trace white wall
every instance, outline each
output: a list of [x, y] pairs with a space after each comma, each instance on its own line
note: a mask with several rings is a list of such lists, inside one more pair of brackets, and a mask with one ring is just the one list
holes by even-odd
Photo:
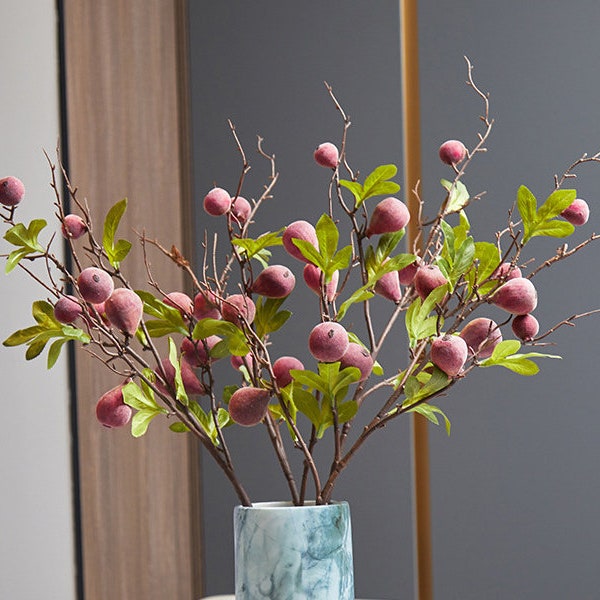
[[[34, 598], [69, 600], [75, 597], [75, 577], [70, 459], [71, 443], [69, 426], [66, 357], [62, 357], [52, 371], [46, 371], [44, 355], [26, 364], [23, 348], [0, 348], [0, 408], [2, 416], [2, 431], [0, 438], [0, 598], [23, 600]], [[0, 176], [15, 175], [23, 180], [28, 193], [17, 215], [19, 220], [26, 222], [41, 216], [52, 222], [52, 195], [48, 184], [50, 173], [41, 149], [54, 153], [59, 133], [57, 20], [54, 0], [0, 0], [0, 21], [3, 25], [0, 40]], [[0, 336], [2, 340], [15, 330], [32, 324], [31, 304], [34, 299], [43, 298], [40, 288], [34, 285], [17, 269], [6, 277], [2, 260], [0, 279], [1, 307]], [[0, 253], [6, 253], [9, 244], [1, 240]], [[59, 239], [56, 250], [62, 250]]]

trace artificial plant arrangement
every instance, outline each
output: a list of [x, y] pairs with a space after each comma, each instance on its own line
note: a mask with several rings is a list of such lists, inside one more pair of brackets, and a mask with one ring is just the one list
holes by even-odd
[[[260, 213], [273, 199], [278, 176], [274, 159], [258, 140], [258, 159], [268, 161], [271, 175], [254, 201], [246, 201], [245, 176], [250, 166], [234, 127], [229, 125], [243, 164], [236, 190], [210, 189], [202, 202], [205, 213], [227, 222], [226, 260], [218, 265], [224, 240], [204, 236], [202, 264], [195, 270], [179, 250], [135, 232], [140, 245], [157, 247], [176, 268], [186, 271], [193, 294], [162, 289], [146, 259], [148, 289], [134, 291], [128, 281], [125, 261], [133, 244], [116, 233], [128, 201], [118, 201], [107, 214], [99, 232], [87, 201], [81, 201], [61, 165], [49, 161], [58, 229], [66, 240], [70, 260], [62, 263], [53, 251], [57, 235], [46, 231], [46, 221], [17, 222], [18, 206], [25, 194], [21, 180], [9, 176], [0, 181], [1, 215], [8, 228], [3, 238], [14, 248], [7, 256], [6, 273], [18, 268], [38, 281], [46, 298], [33, 302], [34, 324], [7, 337], [4, 346], [26, 345], [26, 360], [39, 356], [48, 345], [47, 365], [52, 368], [67, 341], [79, 342], [108, 370], [121, 376], [123, 381], [100, 397], [95, 410], [100, 423], [108, 428], [130, 425], [134, 437], [142, 436], [155, 419], [178, 435], [195, 435], [230, 480], [242, 506], [252, 505], [227, 442], [239, 427], [262, 427], [270, 440], [295, 506], [313, 498], [318, 505], [330, 503], [336, 482], [362, 444], [383, 427], [409, 413], [417, 413], [434, 423], [450, 421], [432, 402], [476, 369], [500, 366], [525, 376], [539, 372], [534, 358], [555, 357], [537, 350], [557, 328], [589, 313], [576, 314], [540, 332], [534, 312], [539, 299], [533, 281], [539, 272], [574, 255], [599, 237], [593, 234], [570, 248], [562, 243], [553, 256], [530, 256], [537, 236], [566, 238], [589, 219], [589, 206], [572, 190], [563, 187], [581, 164], [600, 161], [600, 154], [578, 158], [554, 182], [542, 203], [525, 185], [519, 188], [507, 219], [492, 240], [478, 240], [466, 214], [470, 204], [483, 200], [483, 193], [471, 194], [464, 183], [467, 171], [485, 147], [492, 128], [488, 96], [475, 85], [469, 63], [467, 83], [482, 102], [481, 128], [471, 149], [455, 139], [442, 144], [438, 154], [449, 174], [443, 181], [442, 203], [431, 216], [417, 189], [410, 191], [418, 203], [418, 214], [412, 214], [398, 197], [397, 168], [391, 164], [379, 166], [363, 179], [352, 164], [348, 144], [349, 118], [329, 85], [327, 91], [342, 120], [341, 144], [321, 143], [313, 155], [318, 166], [331, 170], [325, 211], [315, 224], [299, 219], [276, 231], [260, 231]], [[287, 319], [305, 319], [286, 310], [285, 301], [296, 285], [305, 285], [314, 291], [321, 318], [307, 329], [305, 341], [315, 362], [307, 364], [278, 352], [278, 335], [284, 335]], [[384, 373], [377, 359], [406, 334], [405, 362]], [[326, 442], [333, 450], [327, 465], [317, 465], [314, 448]], [[232, 366], [226, 382], [216, 378], [213, 364], [228, 359]], [[419, 231], [410, 248], [400, 249], [410, 219]], [[373, 305], [390, 313], [385, 325], [378, 331], [372, 318]], [[302, 458], [299, 474], [292, 468], [288, 452], [299, 452]], [[367, 413], [366, 425], [354, 426], [358, 414]], [[31, 268], [31, 263], [43, 264], [42, 276]], [[61, 193], [60, 176], [66, 181], [66, 197]]]

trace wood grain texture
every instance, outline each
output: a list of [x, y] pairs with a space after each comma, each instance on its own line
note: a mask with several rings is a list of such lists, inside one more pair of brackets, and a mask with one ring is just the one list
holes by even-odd
[[[131, 228], [144, 228], [149, 236], [184, 249], [188, 239], [190, 190], [186, 48], [186, 5], [184, 0], [63, 0], [65, 43], [66, 105], [70, 179], [78, 188], [79, 199], [87, 198], [99, 227], [109, 207], [125, 196], [130, 204], [120, 230], [131, 239]], [[157, 418], [144, 438], [134, 441], [127, 430], [107, 430], [98, 426], [94, 416], [95, 400], [118, 381], [83, 351], [76, 358], [84, 590], [86, 600], [189, 599], [201, 597], [200, 549], [199, 460], [197, 445], [187, 437], [172, 434]], [[183, 274], [155, 251], [150, 256], [154, 276], [166, 292], [184, 287]], [[146, 278], [140, 248], [136, 248], [122, 266], [133, 286], [144, 286]]]

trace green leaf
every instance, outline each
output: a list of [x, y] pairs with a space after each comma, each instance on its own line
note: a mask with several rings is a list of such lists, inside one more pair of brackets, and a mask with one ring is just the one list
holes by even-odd
[[436, 415], [439, 414], [444, 418], [446, 429], [447, 435], [450, 436], [451, 428], [451, 424], [449, 420], [440, 408], [424, 403], [411, 408], [408, 412], [415, 412], [422, 415], [435, 425], [439, 425], [439, 421]]
[[350, 400], [350, 401], [340, 404], [337, 409], [338, 417], [338, 423], [343, 424], [353, 419], [356, 415], [358, 411], [358, 405], [356, 401]]
[[300, 251], [305, 258], [319, 268], [324, 271], [326, 266], [326, 261], [321, 254], [315, 247], [313, 244], [307, 241], [296, 238], [292, 238], [292, 242]]
[[540, 207], [537, 212], [537, 220], [547, 220], [558, 216], [567, 208], [571, 205], [576, 198], [576, 190], [567, 190], [559, 189], [551, 193], [546, 200]]
[[152, 409], [143, 409], [136, 412], [131, 421], [131, 435], [136, 438], [143, 436], [146, 432], [150, 423], [157, 415], [161, 414], [161, 411], [157, 411]]
[[236, 356], [245, 356], [250, 350], [244, 332], [231, 322], [207, 318], [198, 321], [192, 333], [193, 340], [205, 339], [213, 335], [217, 335], [223, 337], [228, 349], [229, 353]]
[[387, 233], [380, 236], [376, 251], [376, 262], [380, 264], [391, 255], [405, 235], [405, 230], [404, 228], [399, 231], [391, 233]]
[[20, 249], [12, 251], [7, 258], [7, 262], [5, 268], [5, 274], [10, 273], [18, 264], [23, 258], [31, 254], [30, 250], [26, 248], [20, 248]]
[[104, 222], [102, 243], [110, 263], [116, 270], [119, 266], [119, 262], [123, 260], [131, 248], [131, 244], [126, 240], [115, 240], [116, 233], [121, 220], [127, 208], [127, 200], [125, 197], [110, 208]]
[[231, 240], [232, 244], [238, 247], [245, 253], [247, 258], [256, 258], [262, 263], [268, 262], [267, 258], [270, 257], [270, 253], [266, 253], [266, 248], [283, 245], [281, 234], [284, 230], [283, 228], [275, 232], [267, 232], [261, 235], [257, 239], [245, 238], [235, 238]]
[[16, 331], [3, 341], [3, 345], [8, 347], [12, 347], [24, 344], [35, 338], [39, 334], [43, 331], [43, 328], [37, 325], [20, 330]]
[[484, 281], [492, 275], [494, 271], [498, 268], [501, 262], [501, 258], [499, 249], [495, 244], [488, 242], [475, 242], [475, 249], [474, 260], [476, 260], [478, 264], [477, 269], [477, 281], [480, 282]]
[[279, 311], [281, 305], [285, 302], [285, 298], [272, 299], [259, 296], [256, 303], [256, 313], [254, 322], [254, 326], [258, 336], [262, 339], [268, 334], [276, 331], [282, 327], [292, 314], [290, 311], [285, 310]]
[[175, 370], [174, 381], [175, 395], [177, 400], [185, 406], [189, 406], [189, 400], [182, 380], [181, 365], [178, 355], [176, 346], [172, 338], [168, 338], [169, 350], [168, 358]]
[[[450, 382], [450, 378], [442, 371], [438, 367], [433, 367], [432, 374], [424, 373], [428, 378], [427, 380], [420, 388], [411, 390], [411, 395], [407, 397], [402, 406], [410, 406], [415, 403], [420, 402], [428, 398], [433, 396], [448, 386]], [[411, 381], [412, 385], [415, 386], [414, 381]]]
[[334, 222], [327, 214], [323, 214], [319, 219], [315, 227], [321, 256], [328, 261], [332, 259], [337, 250], [339, 239], [339, 232]]
[[517, 194], [517, 205], [524, 228], [524, 240], [527, 241], [530, 237], [529, 233], [536, 220], [537, 214], [537, 201], [534, 195], [526, 186], [523, 185], [519, 187]]
[[306, 416], [317, 429], [321, 426], [321, 412], [319, 404], [316, 398], [312, 394], [298, 386], [293, 386], [293, 400], [297, 410]]
[[374, 297], [374, 293], [368, 289], [370, 286], [369, 284], [358, 289], [345, 301], [341, 305], [336, 316], [337, 321], [341, 321], [352, 304], [366, 301], [373, 297]]
[[302, 385], [306, 386], [310, 389], [315, 389], [323, 393], [327, 393], [327, 387], [326, 382], [324, 382], [320, 375], [309, 370], [299, 370], [291, 369], [290, 374], [295, 381]]
[[31, 360], [39, 356], [44, 349], [47, 343], [47, 339], [39, 338], [31, 342], [28, 346], [25, 356], [26, 360]]
[[394, 192], [386, 191], [390, 188], [385, 187], [383, 192], [381, 184], [394, 177], [397, 173], [397, 168], [393, 163], [379, 166], [373, 170], [373, 172], [367, 176], [363, 185], [362, 201], [376, 195], [391, 193], [396, 193], [401, 187], [394, 183]]
[[516, 340], [505, 340], [496, 345], [492, 354], [485, 362], [496, 363], [513, 354], [517, 353], [521, 347], [521, 343]]
[[38, 241], [37, 238], [42, 229], [48, 224], [44, 219], [33, 219], [27, 228], [22, 222], [15, 225], [5, 233], [4, 238], [5, 240], [14, 245], [29, 249], [32, 252], [44, 252], [44, 249]]
[[174, 422], [176, 423], [172, 423], [169, 427], [170, 430], [177, 433], [185, 433], [190, 431], [190, 430], [184, 423], [180, 422]]
[[466, 206], [469, 200], [470, 196], [465, 185], [460, 181], [451, 182], [442, 178], [441, 185], [448, 191], [448, 199], [444, 210], [444, 214], [448, 214], [460, 211]]
[[566, 221], [550, 220], [537, 224], [530, 233], [530, 237], [539, 236], [546, 236], [560, 238], [567, 237], [574, 232], [575, 228], [572, 224]]
[[56, 363], [60, 355], [63, 345], [69, 340], [65, 339], [58, 339], [53, 342], [50, 346], [47, 357], [47, 370], [51, 369]]
[[354, 196], [355, 200], [355, 206], [358, 207], [362, 201], [363, 193], [363, 186], [358, 182], [340, 179], [340, 185], [341, 185], [351, 191]]

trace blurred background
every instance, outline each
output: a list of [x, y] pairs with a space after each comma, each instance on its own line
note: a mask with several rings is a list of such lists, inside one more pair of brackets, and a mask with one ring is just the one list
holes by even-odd
[[[443, 427], [430, 429], [434, 597], [442, 599], [552, 599], [597, 597], [600, 476], [597, 466], [600, 449], [596, 431], [600, 412], [595, 375], [600, 320], [595, 316], [558, 330], [547, 352], [564, 356], [561, 361], [540, 361], [541, 373], [529, 379], [500, 368], [476, 372], [438, 403], [452, 421], [452, 435], [448, 438]], [[255, 153], [257, 135], [263, 136], [265, 151], [275, 154], [280, 178], [273, 199], [258, 220], [254, 231], [275, 230], [299, 218], [315, 221], [324, 210], [329, 173], [315, 165], [311, 153], [322, 140], [339, 141], [343, 124], [322, 82], [327, 81], [353, 121], [347, 146], [352, 166], [365, 174], [381, 163], [403, 164], [401, 110], [399, 4], [397, 0], [283, 3], [272, 0], [245, 2], [188, 1], [193, 199], [195, 208], [213, 184], [234, 190], [242, 164], [226, 121], [232, 118], [252, 166], [242, 192], [247, 198], [259, 196], [270, 166]], [[493, 3], [457, 0], [449, 8], [431, 0], [419, 1], [419, 17], [423, 194], [426, 213], [433, 215], [443, 195], [439, 180], [452, 174], [438, 159], [437, 148], [447, 138], [461, 139], [471, 148], [476, 142], [482, 103], [466, 85], [465, 54], [473, 62], [476, 83], [490, 94], [490, 112], [495, 121], [487, 154], [478, 156], [464, 180], [471, 193], [487, 192], [469, 211], [474, 239], [483, 241], [504, 225], [519, 186], [525, 183], [541, 201], [553, 190], [553, 178], [584, 153], [600, 151], [600, 120], [598, 114], [600, 42], [597, 35], [600, 5], [590, 0]], [[75, 548], [66, 359], [47, 375], [44, 364], [25, 363], [19, 350], [0, 348], [4, 421], [2, 440], [0, 511], [0, 598], [75, 598]], [[37, 0], [21, 4], [0, 0], [1, 21], [11, 24], [0, 41], [3, 145], [0, 149], [2, 176], [13, 174], [27, 179], [30, 213], [48, 210], [47, 167], [40, 148], [53, 149], [60, 130], [57, 9], [53, 0]], [[414, 587], [413, 514], [409, 420], [395, 423], [370, 441], [341, 478], [336, 496], [349, 501], [352, 507], [357, 596], [393, 600]], [[599, 307], [598, 246], [592, 244], [574, 260], [559, 263], [536, 278], [540, 299], [536, 315], [544, 330], [572, 314]], [[232, 591], [231, 510], [237, 499], [209, 460], [202, 462], [205, 593], [214, 594]], [[251, 429], [236, 438], [233, 450], [242, 470], [250, 473], [248, 489], [256, 501], [285, 497], [269, 448], [257, 445], [261, 431]], [[282, 354], [295, 354], [309, 366], [306, 334], [319, 317], [314, 297], [300, 286], [289, 302], [296, 319], [277, 338]], [[2, 339], [29, 319], [32, 288], [22, 277], [18, 289], [3, 279]], [[591, 207], [591, 221], [577, 232], [580, 240], [596, 230], [600, 168], [586, 164], [571, 184]], [[189, 219], [198, 246], [203, 229], [220, 232], [218, 223], [196, 209]], [[396, 327], [397, 345], [381, 361], [390, 370], [404, 360], [404, 327]], [[531, 243], [534, 253], [552, 254], [558, 241], [538, 239]], [[390, 306], [376, 298], [377, 327], [385, 323]], [[276, 256], [301, 276], [299, 267], [276, 248]]]

